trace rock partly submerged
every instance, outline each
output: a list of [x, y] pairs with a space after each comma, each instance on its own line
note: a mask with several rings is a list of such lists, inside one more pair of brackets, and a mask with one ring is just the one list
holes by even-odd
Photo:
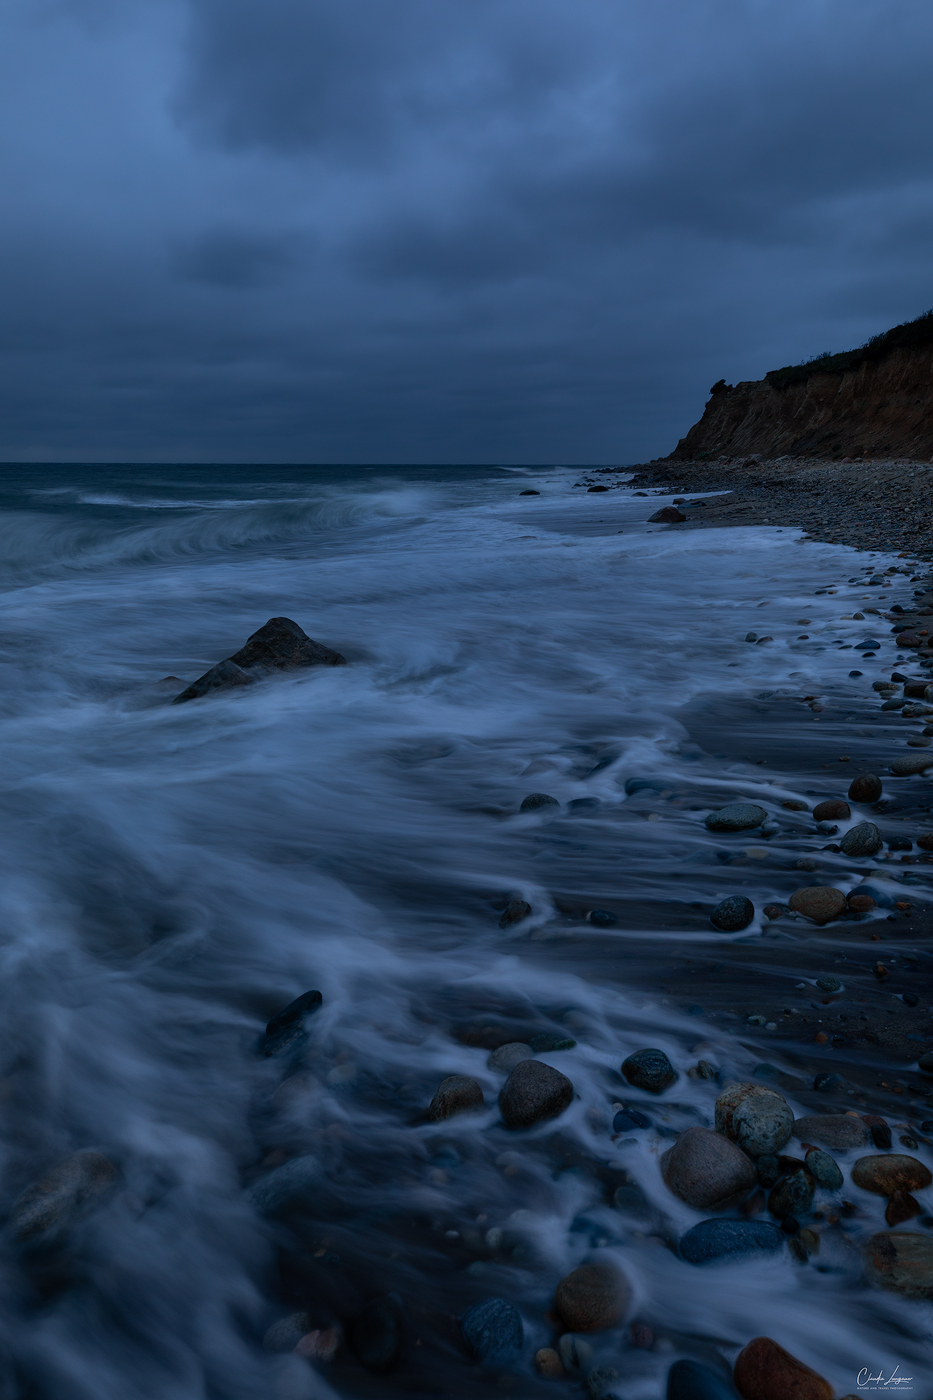
[[498, 1103], [504, 1123], [509, 1129], [521, 1129], [558, 1116], [568, 1107], [573, 1097], [573, 1084], [565, 1075], [541, 1061], [526, 1058], [515, 1066], [499, 1094]]
[[297, 997], [273, 1016], [267, 1024], [261, 1050], [266, 1057], [277, 1055], [287, 1049], [295, 1049], [306, 1037], [307, 1019], [321, 1008], [323, 1001], [321, 991], [311, 990]]
[[574, 1332], [594, 1332], [616, 1326], [622, 1319], [632, 1299], [632, 1289], [626, 1277], [615, 1267], [600, 1263], [585, 1263], [564, 1277], [558, 1285], [555, 1295], [554, 1310], [568, 1329]]
[[833, 1400], [833, 1389], [825, 1379], [770, 1338], [758, 1337], [749, 1342], [736, 1359], [733, 1377], [737, 1389], [744, 1400]]
[[696, 1210], [720, 1209], [747, 1195], [756, 1186], [757, 1176], [751, 1160], [733, 1143], [718, 1133], [701, 1126], [686, 1130], [661, 1159], [661, 1168], [664, 1181], [673, 1194]]
[[75, 1153], [54, 1166], [24, 1191], [13, 1206], [10, 1221], [14, 1236], [21, 1241], [46, 1238], [72, 1226], [106, 1199], [119, 1179], [118, 1168], [105, 1156], [93, 1149]]
[[250, 684], [277, 671], [288, 671], [320, 665], [335, 666], [346, 664], [344, 657], [310, 638], [294, 621], [284, 617], [274, 617], [250, 636], [244, 646], [230, 657], [215, 665], [175, 697], [172, 703], [179, 704], [219, 691], [228, 690]]
[[524, 1329], [520, 1314], [513, 1304], [501, 1298], [489, 1298], [471, 1307], [461, 1320], [460, 1329], [465, 1342], [475, 1357], [486, 1364], [493, 1365], [507, 1363], [521, 1350], [524, 1342]]
[[866, 1273], [871, 1281], [886, 1289], [916, 1298], [933, 1298], [933, 1237], [915, 1232], [897, 1231], [882, 1231], [872, 1236], [866, 1248]]
[[700, 1265], [750, 1254], [775, 1253], [781, 1250], [786, 1238], [778, 1226], [766, 1221], [726, 1218], [701, 1221], [686, 1232], [679, 1242], [679, 1254], [688, 1263]]
[[485, 1105], [482, 1087], [476, 1079], [469, 1076], [455, 1075], [444, 1079], [435, 1093], [427, 1112], [428, 1119], [432, 1121], [442, 1121], [458, 1114], [483, 1109]]

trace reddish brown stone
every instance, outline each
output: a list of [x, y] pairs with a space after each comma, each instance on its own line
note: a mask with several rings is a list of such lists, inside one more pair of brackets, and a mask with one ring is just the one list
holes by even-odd
[[826, 1380], [770, 1338], [758, 1337], [749, 1342], [736, 1359], [733, 1381], [744, 1400], [833, 1400], [833, 1389]]
[[922, 1207], [910, 1193], [905, 1191], [897, 1191], [889, 1199], [885, 1213], [886, 1224], [893, 1227], [917, 1216], [921, 1213]]
[[933, 1176], [924, 1163], [908, 1155], [892, 1153], [866, 1156], [858, 1159], [852, 1167], [851, 1176], [852, 1182], [860, 1188], [879, 1195], [890, 1196], [897, 1192], [907, 1192], [928, 1187], [933, 1183]]
[[844, 799], [828, 799], [817, 804], [812, 813], [814, 820], [818, 822], [823, 821], [848, 820], [852, 813], [849, 805]]
[[869, 895], [853, 892], [847, 898], [847, 905], [849, 910], [853, 913], [865, 913], [869, 912], [876, 907], [876, 901]]
[[459, 1113], [472, 1110], [481, 1109], [485, 1106], [482, 1088], [476, 1079], [466, 1076], [450, 1076], [441, 1083], [432, 1100], [427, 1113], [428, 1118], [433, 1121], [440, 1121]]
[[554, 1309], [568, 1330], [575, 1332], [594, 1332], [613, 1327], [621, 1321], [632, 1297], [632, 1290], [626, 1277], [612, 1266], [601, 1264], [584, 1264], [563, 1278], [556, 1289]]
[[789, 905], [792, 910], [804, 915], [818, 924], [823, 925], [843, 913], [846, 907], [846, 895], [835, 887], [805, 887], [794, 892], [789, 899]]
[[757, 1184], [756, 1171], [750, 1159], [734, 1144], [718, 1133], [702, 1127], [695, 1127], [685, 1131], [674, 1145], [661, 1159], [661, 1168], [664, 1181], [673, 1194], [695, 1209], [704, 1210], [723, 1207], [746, 1196]]

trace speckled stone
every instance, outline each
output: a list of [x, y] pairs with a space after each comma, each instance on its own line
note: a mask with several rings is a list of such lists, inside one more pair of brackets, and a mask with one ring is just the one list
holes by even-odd
[[910, 1297], [933, 1298], [933, 1235], [902, 1231], [882, 1231], [871, 1237], [865, 1251], [866, 1273], [871, 1281], [886, 1289], [898, 1292]]
[[909, 1192], [933, 1185], [933, 1176], [925, 1164], [908, 1155], [891, 1153], [866, 1156], [858, 1159], [852, 1167], [851, 1178], [854, 1185], [878, 1195], [890, 1196], [897, 1192]]
[[634, 1052], [621, 1064], [621, 1072], [628, 1082], [635, 1087], [657, 1094], [661, 1093], [677, 1081], [678, 1075], [664, 1052], [654, 1047]]
[[705, 824], [709, 830], [719, 832], [736, 832], [753, 829], [759, 826], [766, 820], [767, 814], [765, 809], [756, 804], [744, 803], [738, 803], [725, 806], [710, 813], [705, 819]]
[[[839, 842], [841, 852], [851, 858], [859, 858], [876, 854], [884, 846], [880, 831], [874, 823], [866, 821], [858, 824], [845, 833]], [[933, 755], [929, 761], [933, 764]]]

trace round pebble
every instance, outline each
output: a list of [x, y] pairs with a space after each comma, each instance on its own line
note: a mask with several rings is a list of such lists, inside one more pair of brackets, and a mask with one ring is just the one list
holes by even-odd
[[485, 1108], [482, 1087], [476, 1079], [466, 1076], [450, 1076], [443, 1081], [435, 1093], [428, 1110], [427, 1117], [433, 1121], [441, 1121], [462, 1112]]
[[880, 832], [875, 824], [867, 821], [857, 825], [846, 832], [839, 842], [842, 853], [852, 858], [859, 858], [876, 854], [883, 847], [883, 842]]
[[546, 808], [559, 808], [560, 804], [558, 800], [549, 795], [541, 793], [532, 793], [525, 797], [520, 806], [520, 812], [527, 812], [534, 811]]
[[513, 1069], [499, 1095], [498, 1103], [503, 1120], [509, 1129], [528, 1128], [539, 1122], [558, 1116], [568, 1107], [573, 1097], [573, 1084], [568, 1078], [552, 1067], [533, 1059], [524, 1059]]
[[839, 916], [846, 909], [846, 897], [843, 892], [833, 887], [805, 887], [793, 892], [788, 903], [792, 911], [805, 915], [818, 924], [822, 925]]
[[848, 820], [852, 814], [849, 804], [842, 799], [828, 799], [821, 802], [814, 807], [812, 815], [815, 821], [833, 821]]
[[718, 1133], [702, 1127], [694, 1127], [686, 1130], [661, 1159], [661, 1169], [665, 1183], [674, 1195], [693, 1208], [699, 1210], [717, 1209], [746, 1195], [756, 1184], [756, 1174], [752, 1162], [736, 1145]]
[[882, 794], [882, 782], [877, 776], [867, 774], [856, 777], [851, 783], [848, 792], [849, 801], [866, 804], [877, 802]]
[[899, 1191], [911, 1191], [925, 1188], [933, 1184], [933, 1176], [925, 1164], [910, 1156], [892, 1153], [884, 1155], [872, 1155], [858, 1159], [852, 1167], [851, 1178], [855, 1185], [874, 1194], [889, 1196]]
[[753, 922], [755, 915], [754, 904], [744, 895], [733, 895], [724, 899], [715, 907], [710, 916], [711, 923], [720, 930], [727, 932], [741, 931]]
[[749, 1342], [736, 1359], [733, 1377], [737, 1389], [744, 1400], [833, 1400], [833, 1389], [826, 1380], [770, 1338], [758, 1337]]
[[753, 829], [761, 825], [767, 817], [766, 810], [756, 804], [739, 803], [728, 805], [712, 812], [705, 818], [705, 824], [710, 831], [736, 832]]
[[509, 1074], [521, 1062], [534, 1057], [534, 1052], [528, 1044], [521, 1042], [510, 1042], [493, 1051], [488, 1058], [487, 1062], [488, 1068], [501, 1073]]
[[580, 1266], [562, 1279], [556, 1290], [554, 1304], [555, 1312], [570, 1331], [587, 1333], [614, 1327], [622, 1318], [632, 1298], [632, 1290], [626, 1278], [615, 1268], [609, 1265], [588, 1263]]
[[678, 1075], [665, 1053], [658, 1049], [645, 1049], [633, 1053], [621, 1064], [621, 1072], [628, 1082], [635, 1087], [657, 1094], [661, 1093], [677, 1081]]

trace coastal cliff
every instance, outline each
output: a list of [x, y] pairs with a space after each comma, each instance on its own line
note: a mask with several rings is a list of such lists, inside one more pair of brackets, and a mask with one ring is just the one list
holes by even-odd
[[727, 385], [723, 380], [714, 386], [702, 417], [679, 442], [668, 460], [681, 461], [760, 454], [771, 459], [783, 456], [834, 459], [845, 457], [904, 458], [927, 461], [933, 458], [933, 311], [873, 338], [857, 350], [820, 356], [809, 362], [769, 372], [763, 380]]

